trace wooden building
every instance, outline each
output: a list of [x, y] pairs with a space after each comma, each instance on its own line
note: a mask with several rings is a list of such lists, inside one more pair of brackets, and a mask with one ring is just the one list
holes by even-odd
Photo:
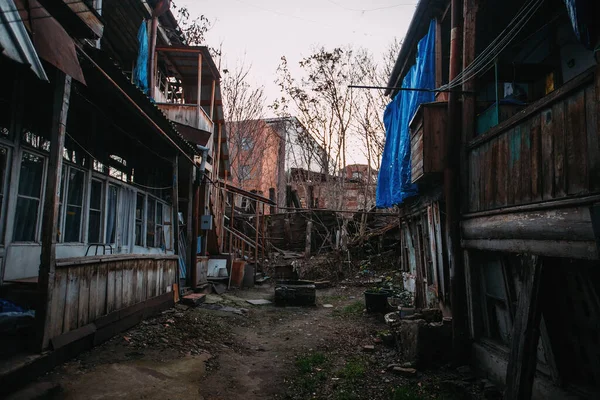
[[[415, 59], [418, 41], [427, 33], [432, 20], [436, 26], [435, 103], [421, 105], [411, 124], [412, 179], [419, 185], [419, 194], [401, 204], [404, 225], [416, 220], [402, 247], [425, 268], [416, 274], [416, 285], [448, 285], [437, 293], [447, 315], [453, 318], [455, 350], [491, 379], [505, 387], [505, 399], [552, 398], [597, 398], [600, 388], [598, 313], [600, 309], [599, 262], [600, 129], [599, 123], [600, 71], [593, 50], [599, 40], [597, 28], [585, 21], [596, 21], [600, 15], [595, 1], [534, 0], [530, 1], [420, 0], [388, 84], [387, 94], [394, 97]], [[441, 264], [437, 276], [431, 262]], [[434, 249], [444, 251], [433, 261]], [[428, 270], [432, 271], [434, 282], [430, 283]]]
[[[36, 337], [13, 347], [12, 351], [58, 349], [72, 343], [96, 344], [137, 323], [146, 315], [174, 303], [181, 283], [194, 279], [201, 215], [223, 215], [210, 201], [218, 180], [229, 169], [218, 73], [206, 47], [187, 46], [165, 2], [136, 0], [64, 1], [9, 0], [2, 14], [0, 70], [5, 83], [0, 94], [0, 279], [2, 297], [36, 310]], [[149, 50], [147, 92], [133, 83], [134, 69], [140, 67], [140, 24], [147, 24]]]

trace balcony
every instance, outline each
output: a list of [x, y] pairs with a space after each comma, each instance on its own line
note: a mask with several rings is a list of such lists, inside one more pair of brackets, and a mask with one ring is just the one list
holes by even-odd
[[594, 84], [593, 69], [580, 75], [475, 139], [468, 145], [469, 193], [468, 211], [472, 213], [568, 198], [574, 198], [600, 193], [600, 134], [597, 123], [598, 112], [596, 88]]
[[158, 47], [156, 55], [157, 65], [152, 96], [155, 100], [158, 107], [174, 122], [210, 133], [214, 133], [215, 88], [219, 78], [218, 72], [206, 47], [182, 46], [168, 46], [166, 47]]

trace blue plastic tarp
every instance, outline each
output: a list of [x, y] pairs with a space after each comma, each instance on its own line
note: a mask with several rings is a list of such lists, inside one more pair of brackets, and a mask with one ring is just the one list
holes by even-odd
[[598, 4], [598, 0], [564, 0], [573, 28], [575, 34], [578, 40], [587, 48], [592, 50], [596, 44], [600, 31], [597, 20], [600, 7]]
[[134, 82], [146, 95], [149, 92], [148, 77], [149, 49], [147, 26], [146, 21], [143, 21], [138, 31], [137, 37], [139, 44], [139, 48], [138, 55], [134, 72]]
[[[435, 97], [434, 92], [406, 91], [400, 91], [385, 109], [384, 116], [384, 123], [386, 130], [386, 140], [379, 173], [376, 197], [376, 206], [385, 208], [400, 204], [406, 199], [419, 193], [417, 186], [411, 183], [411, 152], [409, 124], [420, 104], [434, 101]], [[436, 24], [433, 19], [430, 24], [428, 34], [419, 42], [416, 62], [405, 77], [401, 88], [435, 89], [435, 34]]]

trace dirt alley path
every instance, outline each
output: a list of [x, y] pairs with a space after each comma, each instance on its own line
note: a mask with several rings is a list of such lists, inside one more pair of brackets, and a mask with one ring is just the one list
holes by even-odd
[[[218, 296], [210, 296], [203, 307], [187, 309], [179, 306], [141, 324], [59, 367], [43, 378], [60, 384], [62, 390], [57, 399], [189, 399], [217, 400], [256, 399], [387, 399], [460, 398], [464, 397], [428, 395], [429, 391], [437, 393], [450, 372], [443, 371], [432, 376], [419, 376], [418, 380], [393, 375], [385, 369], [388, 364], [400, 361], [394, 349], [378, 343], [377, 334], [386, 330], [384, 323], [363, 313], [364, 303], [361, 288], [336, 288], [318, 291], [316, 308], [282, 308], [271, 305], [255, 306], [246, 303], [245, 299], [272, 299], [273, 289], [270, 285]], [[365, 352], [364, 345], [374, 345], [374, 350]], [[395, 388], [401, 388], [401, 397], [396, 397]]]

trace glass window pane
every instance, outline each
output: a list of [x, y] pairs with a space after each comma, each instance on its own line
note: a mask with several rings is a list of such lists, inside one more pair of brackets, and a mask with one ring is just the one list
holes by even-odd
[[147, 225], [146, 230], [147, 228], [146, 247], [156, 247], [155, 240], [155, 213], [156, 201], [152, 199], [148, 198], [147, 207]]
[[89, 217], [89, 224], [88, 243], [100, 243], [100, 233], [102, 224], [101, 221], [101, 211], [96, 211], [90, 210]]
[[24, 152], [22, 158], [19, 182], [19, 195], [37, 198], [39, 199], [40, 197], [43, 174], [44, 161], [42, 157], [29, 153]]
[[116, 229], [117, 213], [117, 209], [118, 187], [111, 185], [109, 185], [108, 195], [107, 212], [106, 242], [112, 244], [116, 243]]
[[[83, 201], [84, 183], [85, 175], [83, 171], [74, 168], [70, 168], [68, 174], [68, 179], [67, 210], [65, 219], [64, 236], [64, 242], [81, 242], [81, 237], [82, 213]], [[65, 191], [62, 189], [61, 194]]]
[[0, 147], [0, 194], [4, 194], [4, 188], [5, 178], [7, 167], [7, 149], [5, 148]]
[[38, 216], [40, 203], [41, 183], [42, 185], [44, 161], [43, 158], [30, 153], [24, 152], [22, 157], [19, 181], [17, 204], [13, 237], [13, 241], [35, 241], [36, 237]]
[[81, 221], [82, 213], [82, 208], [77, 206], [72, 206], [68, 205], [67, 208], [65, 224], [65, 229], [64, 242], [79, 242], [80, 240]]
[[19, 197], [17, 201], [17, 206], [14, 224], [14, 235], [13, 240], [18, 242], [31, 241], [35, 241], [36, 237], [36, 231], [39, 207], [39, 200]]
[[163, 207], [161, 203], [157, 203], [156, 208], [156, 223], [162, 225], [163, 223]]
[[90, 194], [89, 226], [88, 227], [88, 243], [98, 243], [101, 241], [102, 225], [102, 213], [103, 191], [103, 182], [96, 180], [92, 180]]
[[102, 182], [93, 179], [91, 187], [90, 202], [90, 208], [92, 209], [99, 210], [102, 208], [101, 206], [103, 198], [102, 194], [103, 190], [102, 186]]
[[143, 246], [143, 239], [142, 235], [143, 233], [142, 229], [144, 208], [145, 200], [145, 196], [141, 194], [137, 194], [136, 208], [135, 213], [135, 220], [136, 218], [135, 227], [135, 245], [139, 246]]
[[85, 175], [83, 171], [77, 169], [71, 168], [69, 171], [69, 176], [68, 195], [67, 200], [68, 204], [73, 205], [77, 205], [81, 206], [83, 202], [84, 184], [85, 179]]

